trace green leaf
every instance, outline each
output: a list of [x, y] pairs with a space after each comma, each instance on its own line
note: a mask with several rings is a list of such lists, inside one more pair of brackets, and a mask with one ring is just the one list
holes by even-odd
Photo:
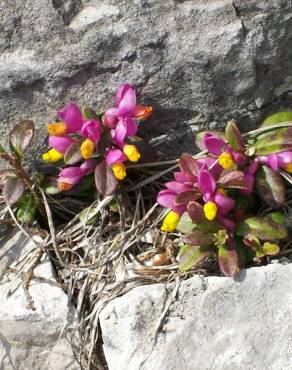
[[281, 239], [285, 238], [287, 235], [287, 231], [285, 225], [276, 222], [268, 217], [250, 217], [245, 220], [238, 225], [237, 230], [237, 234], [240, 235], [245, 236], [249, 234], [252, 234], [258, 237], [259, 239], [267, 241]]
[[203, 230], [196, 229], [190, 233], [185, 235], [183, 238], [184, 242], [190, 245], [197, 246], [205, 247], [210, 246], [215, 243], [214, 242], [213, 239], [214, 239], [213, 235], [202, 231]]
[[10, 145], [13, 151], [14, 151], [21, 157], [30, 144], [34, 134], [34, 123], [29, 120], [25, 120], [15, 125], [10, 132]]
[[64, 162], [69, 165], [72, 165], [77, 163], [81, 161], [82, 159], [82, 155], [80, 149], [80, 145], [81, 145], [80, 141], [75, 141], [71, 144], [70, 144], [65, 153], [64, 158]]
[[226, 138], [229, 144], [232, 148], [233, 149], [238, 152], [243, 152], [245, 148], [243, 139], [237, 126], [235, 120], [232, 120], [227, 123], [225, 131]]
[[17, 206], [19, 207], [16, 215], [18, 220], [24, 223], [30, 223], [34, 221], [35, 215], [36, 210], [33, 197], [30, 195], [25, 195], [21, 197], [22, 198], [18, 201]]
[[58, 185], [56, 177], [48, 177], [44, 179], [41, 186], [42, 186], [42, 188], [45, 192], [46, 193], [51, 195], [55, 195], [56, 194], [61, 193], [61, 191], [58, 187]]
[[275, 125], [278, 123], [288, 122], [292, 122], [292, 111], [281, 111], [283, 112], [278, 112], [271, 115], [265, 118], [260, 127], [265, 127]]
[[196, 228], [196, 226], [193, 222], [191, 218], [189, 216], [187, 212], [185, 212], [180, 218], [180, 219], [177, 225], [176, 230], [184, 234], [190, 233], [190, 232]]
[[267, 155], [271, 153], [275, 153], [292, 150], [292, 127], [284, 127], [267, 132], [259, 135], [255, 142], [254, 147], [256, 151], [256, 155]]
[[278, 212], [273, 212], [269, 214], [266, 217], [281, 225], [284, 225], [285, 223], [285, 217], [282, 213]]
[[7, 177], [5, 180], [2, 191], [3, 198], [5, 202], [9, 205], [13, 205], [15, 203], [20, 199], [23, 194], [25, 190], [25, 185], [21, 178], [17, 177]]
[[110, 166], [108, 166], [105, 160], [104, 160], [96, 166], [95, 171], [95, 184], [97, 189], [100, 194], [105, 196], [110, 195], [116, 190], [118, 184], [113, 172]]
[[282, 178], [279, 173], [273, 171], [270, 167], [266, 166], [260, 166], [257, 172], [256, 177], [256, 186], [259, 194], [262, 199], [270, 206], [274, 208], [278, 208], [283, 206], [285, 202], [285, 186]]
[[95, 209], [91, 207], [87, 207], [80, 212], [79, 217], [80, 221], [84, 223], [86, 225], [92, 225], [97, 222], [97, 221], [100, 217], [100, 212], [97, 214], [96, 215]]
[[85, 119], [90, 120], [99, 120], [99, 116], [98, 115], [92, 108], [88, 107], [83, 107], [82, 110], [82, 114]]
[[182, 271], [186, 271], [190, 269], [202, 261], [206, 257], [211, 255], [212, 251], [209, 249], [197, 246], [192, 246], [186, 244], [182, 246], [178, 256], [179, 258], [179, 269]]
[[208, 134], [213, 134], [213, 135], [221, 137], [224, 141], [226, 141], [225, 134], [221, 132], [217, 131], [204, 131], [196, 134], [195, 139], [195, 143], [197, 147], [201, 150], [206, 150], [206, 148], [204, 144], [204, 138], [205, 134], [210, 133]]
[[278, 245], [276, 244], [271, 243], [267, 242], [264, 243], [262, 248], [266, 255], [274, 255], [279, 253], [280, 249]]
[[261, 248], [261, 243], [257, 236], [256, 236], [252, 234], [246, 234], [248, 235], [244, 236], [243, 241], [244, 244], [249, 247], [253, 250], [255, 251], [260, 248]]
[[233, 277], [238, 271], [239, 273], [239, 262], [237, 253], [235, 247], [228, 246], [224, 245], [226, 246], [220, 246], [218, 250], [218, 256], [219, 266], [221, 271], [224, 275], [228, 277]]

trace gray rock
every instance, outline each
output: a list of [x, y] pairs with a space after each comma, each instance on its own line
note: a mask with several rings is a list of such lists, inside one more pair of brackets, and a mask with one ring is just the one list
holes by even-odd
[[4, 139], [10, 126], [21, 119], [31, 117], [38, 126], [37, 143], [32, 150], [31, 158], [38, 158], [45, 142], [45, 123], [55, 119], [57, 109], [72, 99], [81, 104], [89, 104], [99, 109], [104, 109], [112, 105], [114, 92], [118, 84], [128, 81], [137, 87], [141, 102], [152, 104], [156, 110], [153, 118], [141, 127], [141, 134], [153, 138], [166, 134], [158, 148], [165, 154], [175, 155], [187, 150], [194, 150], [193, 132], [202, 129], [212, 123], [212, 127], [222, 127], [229, 118], [237, 118], [244, 130], [265, 114], [285, 106], [291, 106], [292, 10], [291, 0], [266, 1], [262, 0], [199, 0], [195, 1], [179, 0], [164, 1], [150, 0], [121, 1], [117, 0], [26, 0], [16, 0], [8, 3], [2, 0], [0, 4], [1, 21], [0, 30], [0, 118], [2, 122], [0, 134]]
[[156, 331], [164, 310], [171, 296], [171, 290], [166, 290], [163, 284], [137, 287], [125, 295], [112, 301], [102, 312], [101, 325], [105, 356], [110, 370], [261, 370], [291, 370], [292, 358], [292, 318], [291, 314], [292, 294], [291, 290], [292, 266], [276, 264], [242, 271], [236, 278], [214, 277], [202, 278], [197, 276], [182, 282], [175, 299], [157, 332]]
[[[76, 370], [80, 368], [73, 356], [72, 349], [64, 337], [60, 335], [68, 311], [67, 297], [60, 287], [34, 280], [30, 284], [29, 291], [33, 299], [36, 310], [26, 309], [26, 300], [21, 284], [21, 280], [9, 275], [6, 267], [6, 273], [2, 275], [0, 282], [0, 369], [10, 370]], [[7, 263], [15, 262], [26, 252], [35, 248], [34, 243], [26, 239], [21, 233], [17, 232], [5, 242], [2, 241], [0, 250], [5, 251], [0, 258], [0, 263], [3, 272], [5, 258]], [[42, 262], [35, 270], [35, 274], [56, 283], [49, 258], [44, 258]]]

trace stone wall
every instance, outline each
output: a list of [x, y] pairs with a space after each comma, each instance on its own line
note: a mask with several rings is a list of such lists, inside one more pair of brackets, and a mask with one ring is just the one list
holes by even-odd
[[12, 124], [25, 117], [34, 119], [39, 129], [37, 151], [45, 144], [45, 122], [54, 120], [56, 110], [71, 99], [81, 104], [90, 104], [101, 109], [109, 106], [116, 86], [123, 82], [130, 82], [137, 87], [141, 101], [152, 104], [155, 108], [155, 115], [141, 129], [143, 135], [160, 138], [163, 142], [159, 148], [167, 155], [193, 149], [192, 132], [204, 127], [222, 127], [228, 118], [238, 118], [244, 129], [263, 115], [284, 105], [291, 106], [292, 59], [292, 0], [234, 0], [25, 0], [1, 0], [0, 5], [0, 116], [1, 122], [0, 133], [3, 138]]

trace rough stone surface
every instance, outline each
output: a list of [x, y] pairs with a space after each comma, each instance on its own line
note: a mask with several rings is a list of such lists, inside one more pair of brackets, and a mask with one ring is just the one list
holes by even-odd
[[[0, 369], [7, 370], [74, 370], [80, 369], [67, 342], [63, 337], [59, 338], [62, 327], [67, 314], [67, 298], [65, 293], [58, 287], [49, 284], [32, 281], [29, 291], [33, 299], [36, 310], [26, 309], [26, 302], [20, 279], [13, 278], [8, 279], [7, 269], [0, 279]], [[34, 247], [33, 243], [28, 241], [20, 232], [13, 235], [7, 235], [8, 241], [1, 240], [0, 266], [2, 272], [11, 264], [25, 252]], [[47, 258], [36, 268], [35, 274], [55, 282], [51, 264]]]
[[194, 147], [191, 132], [206, 126], [220, 127], [230, 118], [238, 118], [244, 129], [264, 114], [286, 105], [291, 106], [292, 58], [292, 0], [198, 0], [194, 1], [184, 0], [159, 1], [155, 0], [26, 0], [16, 0], [12, 1], [0, 0], [0, 101], [1, 137], [5, 137], [8, 127], [22, 118], [32, 117], [39, 128], [37, 150], [45, 144], [44, 123], [55, 119], [56, 109], [72, 99], [81, 104], [87, 103], [104, 110], [111, 104], [113, 92], [118, 84], [127, 81], [135, 85], [142, 101], [154, 105], [156, 112], [152, 119], [140, 128], [143, 134], [153, 137], [166, 136], [160, 149], [166, 153], [173, 155]]
[[217, 277], [201, 278], [197, 276], [182, 282], [172, 306], [156, 335], [155, 330], [170, 296], [162, 284], [135, 288], [125, 295], [112, 301], [102, 312], [101, 325], [105, 356], [108, 362], [109, 370], [261, 370], [291, 370], [292, 358], [292, 316], [291, 312], [292, 296], [291, 288], [292, 274], [292, 264], [287, 265], [275, 264], [264, 267], [243, 270], [236, 279]]

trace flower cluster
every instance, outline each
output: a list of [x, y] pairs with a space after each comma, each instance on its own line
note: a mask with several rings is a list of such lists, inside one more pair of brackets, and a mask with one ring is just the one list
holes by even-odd
[[[80, 182], [83, 177], [88, 175], [93, 172], [101, 164], [107, 178], [114, 178], [118, 180], [123, 180], [126, 176], [125, 161], [135, 162], [139, 161], [141, 154], [136, 146], [131, 143], [130, 139], [136, 135], [138, 128], [137, 122], [148, 118], [152, 112], [152, 107], [137, 105], [136, 98], [136, 94], [134, 88], [128, 84], [123, 84], [118, 89], [115, 99], [115, 106], [107, 110], [101, 114], [96, 114], [91, 108], [84, 108], [82, 111], [72, 102], [58, 112], [58, 122], [48, 124], [49, 141], [50, 149], [41, 156], [45, 161], [52, 162], [58, 162], [63, 161], [67, 165], [75, 165], [61, 169], [58, 178], [58, 188], [62, 191], [71, 189], [75, 185]], [[100, 185], [101, 179], [97, 179], [98, 189], [106, 187]], [[103, 191], [108, 194], [107, 188]]]
[[[161, 190], [157, 197], [157, 202], [163, 207], [169, 209], [161, 227], [163, 232], [171, 232], [185, 228], [183, 224], [188, 223], [188, 232], [184, 236], [179, 258], [181, 269], [186, 270], [192, 267], [208, 255], [218, 254], [219, 264], [222, 272], [228, 276], [233, 276], [243, 264], [239, 257], [245, 254], [246, 260], [251, 252], [259, 259], [279, 252], [278, 244], [270, 243], [286, 237], [286, 230], [282, 216], [278, 211], [264, 217], [250, 217], [250, 213], [255, 212], [253, 208], [259, 197], [266, 202], [268, 206], [278, 209], [284, 205], [285, 199], [285, 185], [281, 176], [281, 171], [292, 172], [292, 131], [290, 127], [276, 129], [273, 125], [275, 120], [263, 122], [262, 128], [246, 143], [235, 122], [231, 121], [227, 124], [225, 134], [210, 132], [200, 133], [197, 138], [197, 143], [199, 147], [208, 153], [202, 157], [186, 155], [181, 156], [179, 163], [180, 171], [174, 173], [174, 180], [165, 184], [166, 189]], [[265, 242], [262, 246], [261, 241]]]

